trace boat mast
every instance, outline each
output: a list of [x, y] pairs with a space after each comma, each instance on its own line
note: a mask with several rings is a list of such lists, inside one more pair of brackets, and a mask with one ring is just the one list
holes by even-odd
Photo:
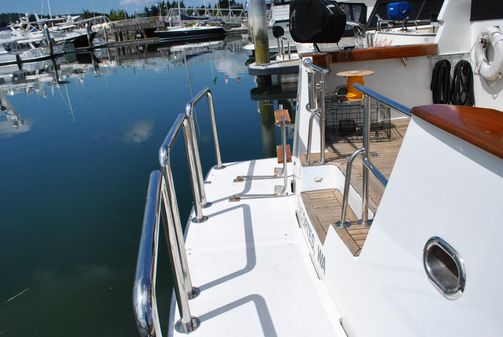
[[178, 6], [178, 14], [180, 25], [181, 26], [183, 26], [182, 23], [181, 11], [180, 4], [180, 0], [177, 2]]
[[52, 13], [51, 9], [50, 2], [51, 1], [47, 0], [48, 8], [50, 19], [52, 19]]

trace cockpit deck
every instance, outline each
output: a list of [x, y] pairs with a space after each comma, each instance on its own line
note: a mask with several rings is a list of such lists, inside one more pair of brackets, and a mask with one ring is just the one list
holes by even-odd
[[[372, 162], [383, 174], [387, 178], [389, 178], [409, 123], [410, 118], [404, 118], [400, 119], [393, 119], [391, 122], [391, 136], [389, 141], [371, 142], [371, 150], [370, 155]], [[342, 172], [345, 172], [348, 157], [355, 151], [362, 146], [362, 142], [340, 141], [329, 142], [327, 151], [325, 154], [325, 159], [328, 164], [333, 164], [340, 168]], [[370, 179], [370, 188], [369, 192], [370, 202], [370, 209], [375, 212], [379, 204], [385, 188], [371, 174]], [[363, 169], [361, 160], [356, 160], [353, 165], [353, 173], [351, 179], [351, 184], [360, 195], [362, 186], [362, 173]], [[315, 163], [319, 161], [319, 153], [313, 153], [311, 161]], [[301, 164], [305, 165], [307, 156], [303, 156]]]

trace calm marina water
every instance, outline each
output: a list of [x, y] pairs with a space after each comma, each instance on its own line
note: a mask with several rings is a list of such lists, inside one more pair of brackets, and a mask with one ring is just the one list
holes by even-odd
[[[83, 64], [71, 59], [58, 66], [59, 85], [52, 83], [56, 77], [49, 62], [20, 82], [29, 83], [33, 77], [48, 83], [37, 82], [33, 85], [0, 85], [0, 99], [6, 108], [0, 115], [1, 190], [0, 197], [0, 337], [28, 336], [136, 336], [131, 300], [132, 287], [149, 173], [157, 168], [158, 148], [177, 114], [184, 111], [185, 103], [202, 88], [210, 86], [213, 91], [223, 160], [227, 162], [272, 156], [280, 133], [273, 125], [272, 108], [277, 108], [278, 100], [258, 101], [254, 79], [247, 75], [246, 54], [241, 48], [241, 40], [188, 48], [163, 48], [153, 47], [130, 50], [101, 51], [95, 60], [84, 56], [88, 64]], [[174, 160], [174, 173], [182, 218], [186, 220], [191, 204], [191, 194], [185, 154], [180, 136]], [[203, 168], [206, 172], [215, 162], [206, 105], [202, 103], [196, 111]], [[160, 310], [165, 326], [171, 286], [165, 250], [161, 250], [159, 265], [158, 292]], [[292, 100], [285, 98], [278, 102], [290, 107]], [[24, 122], [19, 128], [14, 127], [16, 117]]]

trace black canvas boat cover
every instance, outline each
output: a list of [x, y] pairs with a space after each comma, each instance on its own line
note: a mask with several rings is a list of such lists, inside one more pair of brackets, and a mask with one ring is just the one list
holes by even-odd
[[339, 42], [345, 30], [346, 24], [346, 14], [335, 1], [325, 0], [292, 0], [290, 6], [290, 32], [292, 37], [296, 42], [307, 43], [335, 43]]

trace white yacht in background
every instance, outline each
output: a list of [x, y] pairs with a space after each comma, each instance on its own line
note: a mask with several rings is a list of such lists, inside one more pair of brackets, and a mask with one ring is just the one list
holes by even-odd
[[[155, 288], [159, 232], [162, 223], [169, 244], [175, 292], [170, 310], [168, 336], [336, 336], [340, 337], [421, 336], [500, 336], [503, 328], [498, 309], [503, 293], [497, 285], [503, 274], [499, 241], [501, 234], [503, 175], [503, 80], [503, 32], [503, 4], [497, 0], [443, 0], [432, 42], [359, 48], [301, 55], [293, 148], [287, 144], [285, 126], [293, 120], [287, 110], [275, 111], [276, 123], [283, 130], [277, 158], [222, 163], [211, 90], [204, 89], [187, 104], [186, 112], [178, 115], [159, 151], [160, 170], [151, 173], [133, 292], [134, 311], [140, 336], [163, 336], [157, 305]], [[183, 231], [178, 209], [170, 151], [182, 132], [185, 140], [195, 205]], [[474, 95], [465, 105], [432, 104], [432, 77], [438, 60], [471, 62], [473, 73], [453, 73], [463, 78], [461, 87], [455, 78], [449, 100]], [[195, 105], [207, 97], [217, 165], [203, 176], [193, 115]], [[352, 72], [367, 75], [365, 87], [356, 83], [346, 94], [338, 92]], [[331, 43], [339, 41], [344, 29], [327, 35]], [[319, 18], [298, 12], [308, 22], [319, 22]], [[305, 34], [320, 33], [315, 27], [305, 27]], [[360, 98], [348, 97], [350, 91], [365, 95]], [[489, 44], [494, 48], [494, 56], [486, 56]]]

